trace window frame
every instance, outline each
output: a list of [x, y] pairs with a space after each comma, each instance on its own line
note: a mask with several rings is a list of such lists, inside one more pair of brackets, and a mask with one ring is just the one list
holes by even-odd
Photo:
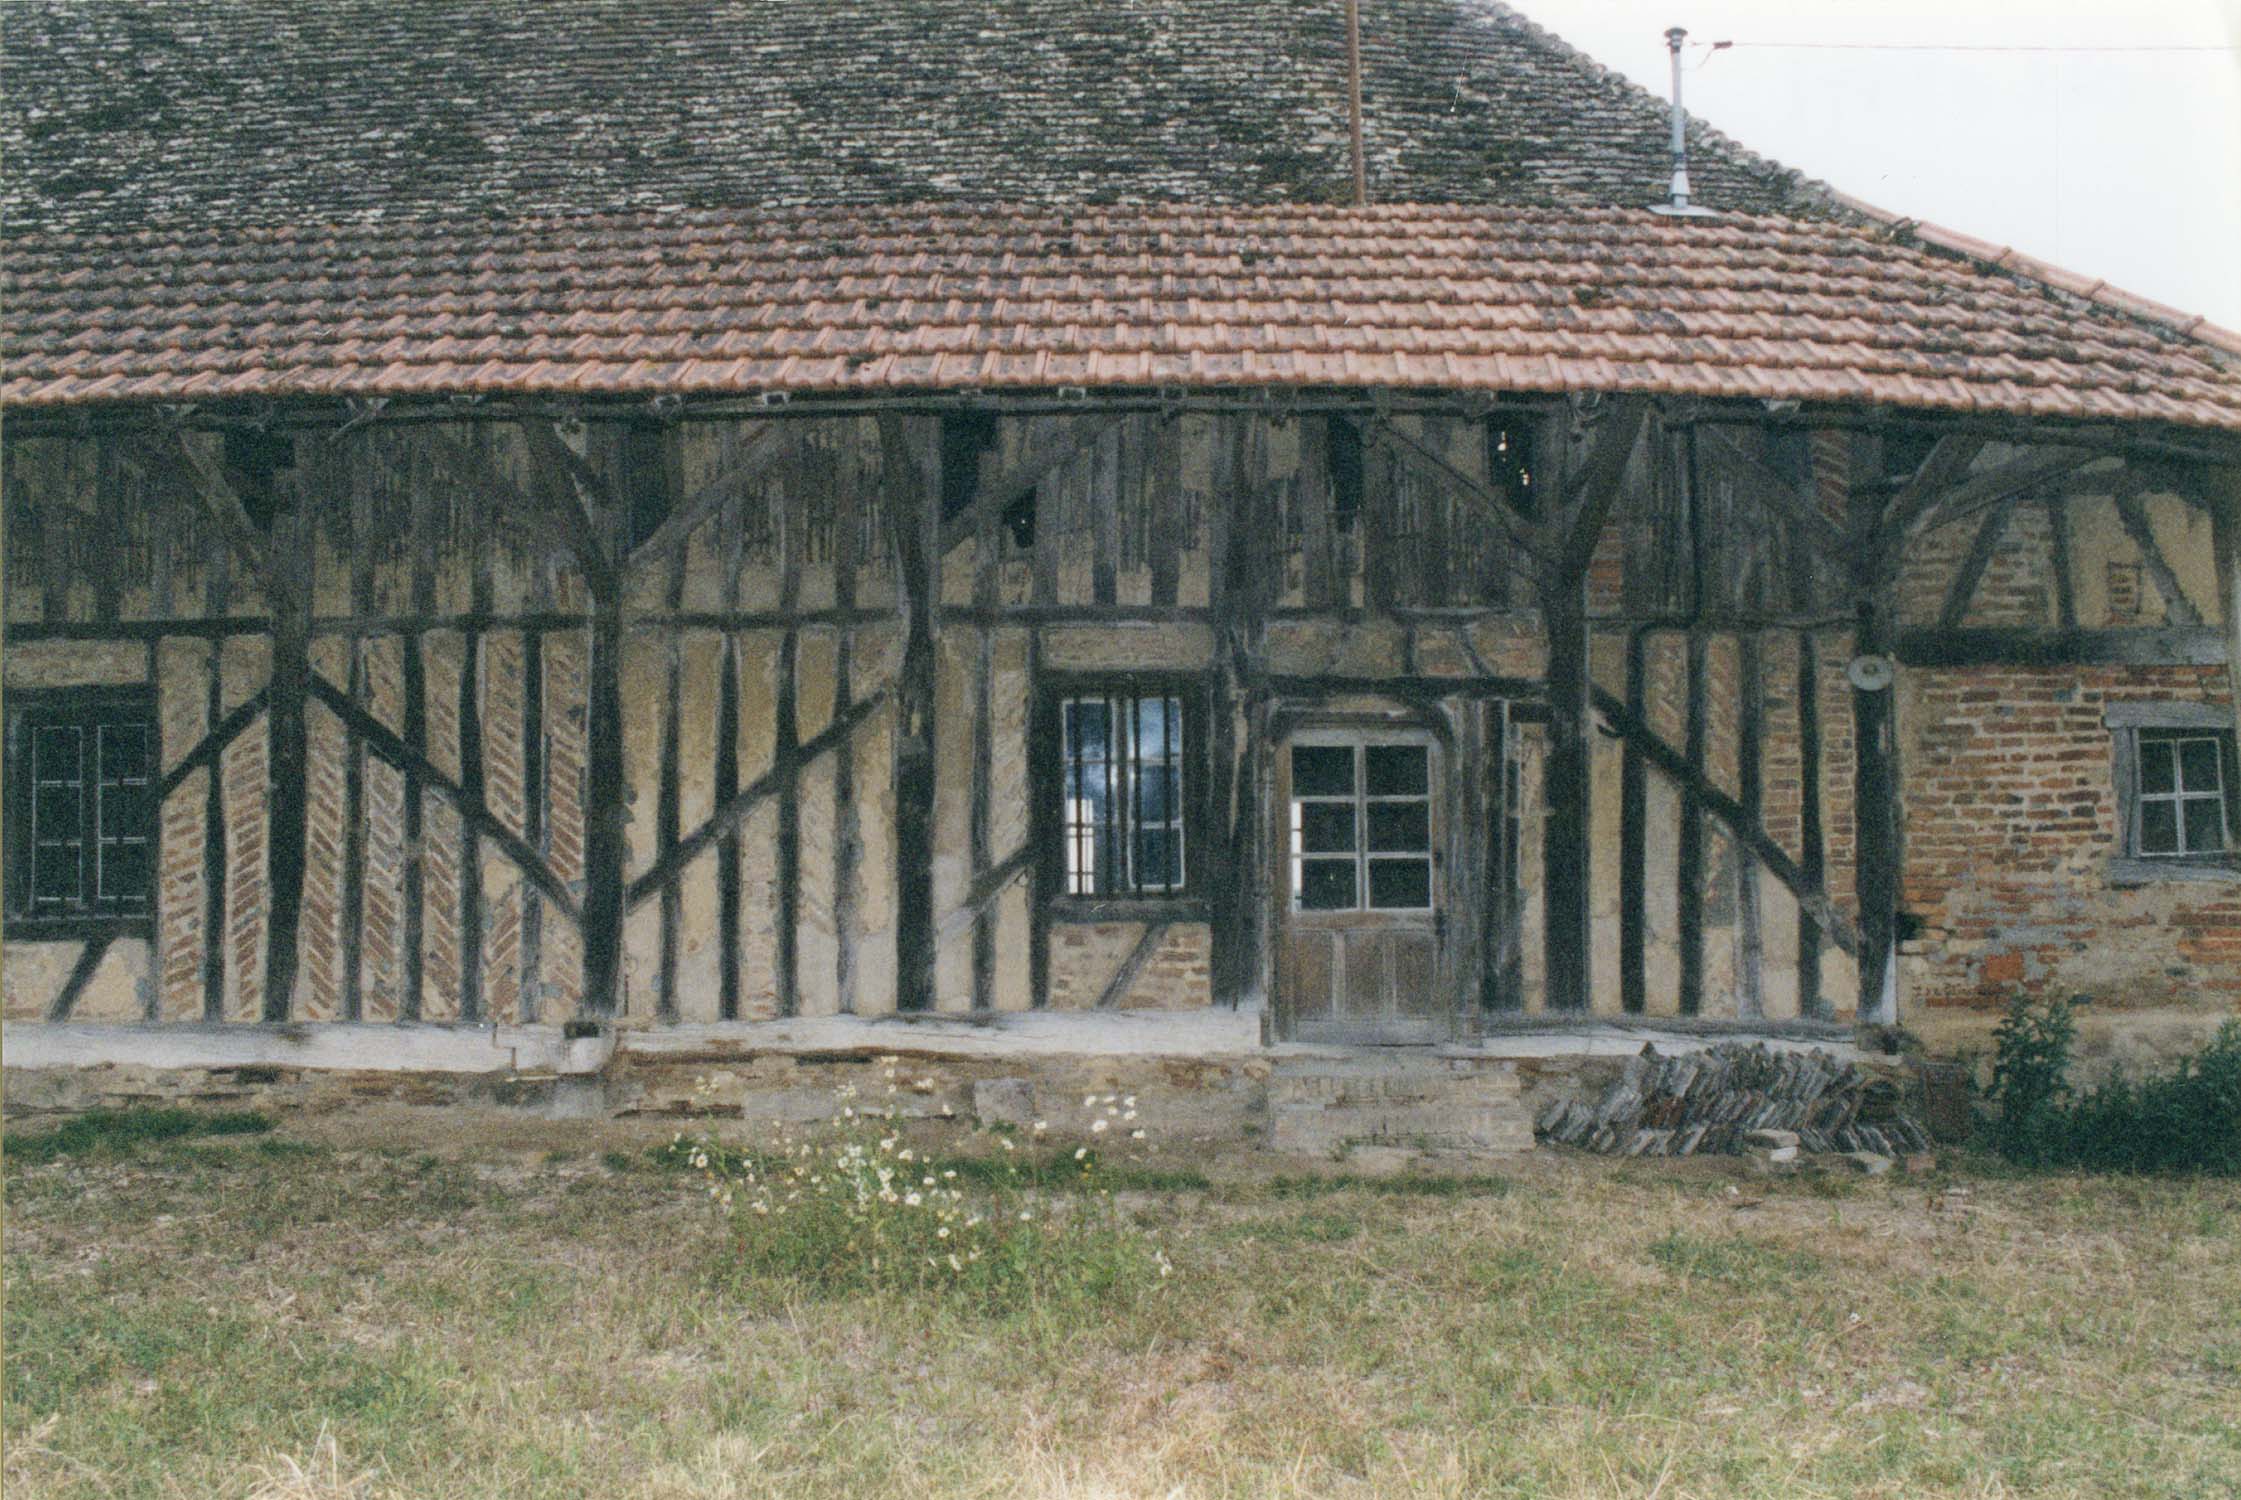
[[[2178, 702], [2111, 704], [2104, 713], [2105, 723], [2111, 734], [2118, 836], [2109, 871], [2113, 884], [2134, 885], [2170, 880], [2241, 881], [2241, 766], [2238, 762], [2233, 712], [2222, 705]], [[2217, 744], [2225, 847], [2216, 851], [2142, 852], [2140, 847], [2145, 801], [2168, 801], [2177, 808], [2180, 840], [2184, 842], [2184, 804], [2189, 799], [2183, 789], [2183, 772], [2177, 774], [2171, 792], [2146, 793], [2142, 789], [2143, 742], [2206, 739]]]
[[[153, 932], [160, 885], [162, 726], [156, 690], [149, 683], [60, 688], [19, 688], [9, 691], [5, 719], [5, 844], [6, 898], [0, 929], [9, 939], [31, 941], [82, 940], [99, 937], [147, 937]], [[120, 724], [143, 724], [148, 737], [145, 820], [139, 835], [148, 852], [145, 888], [132, 905], [105, 903], [98, 897], [58, 909], [39, 910], [35, 904], [33, 734], [42, 728], [73, 727], [82, 732], [79, 792], [80, 838], [85, 847], [98, 852], [100, 803], [99, 730]], [[92, 775], [86, 775], [87, 755], [92, 757]]]
[[[1042, 868], [1046, 910], [1054, 922], [1204, 921], [1210, 910], [1206, 895], [1208, 839], [1206, 745], [1207, 691], [1203, 675], [1174, 672], [1062, 672], [1038, 673], [1035, 704], [1037, 722], [1033, 774], [1038, 782], [1030, 837]], [[1183, 842], [1182, 885], [1175, 891], [1074, 894], [1068, 888], [1065, 782], [1067, 770], [1064, 713], [1068, 700], [1094, 697], [1176, 700], [1180, 706], [1183, 732], [1176, 765], [1181, 775], [1180, 826]]]
[[[1285, 827], [1279, 832], [1285, 864], [1283, 898], [1288, 916], [1338, 920], [1369, 918], [1434, 919], [1443, 911], [1438, 796], [1440, 743], [1430, 730], [1365, 726], [1303, 729], [1287, 737], [1282, 753], [1291, 761], [1286, 776]], [[1353, 786], [1351, 792], [1303, 792], [1298, 784], [1296, 752], [1301, 749], [1349, 749]], [[1370, 756], [1378, 749], [1416, 749], [1423, 753], [1426, 779], [1421, 791], [1379, 792], [1370, 788]], [[1373, 810], [1382, 806], [1421, 806], [1425, 818], [1422, 848], [1375, 849], [1371, 826]], [[1381, 862], [1422, 864], [1426, 875], [1426, 901], [1420, 905], [1383, 905], [1376, 900], [1375, 866]], [[1308, 805], [1349, 807], [1351, 848], [1334, 852], [1305, 848], [1304, 811]], [[1354, 870], [1352, 903], [1345, 906], [1308, 905], [1304, 882], [1307, 864], [1350, 862]]]

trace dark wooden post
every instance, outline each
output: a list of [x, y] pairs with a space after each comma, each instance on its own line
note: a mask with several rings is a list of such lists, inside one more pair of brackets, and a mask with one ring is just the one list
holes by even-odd
[[[1647, 764], [1637, 745], [1629, 738], [1623, 749], [1621, 805], [1620, 854], [1621, 871], [1620, 954], [1622, 1008], [1627, 1014], [1641, 1014], [1646, 1008]], [[1646, 629], [1630, 631], [1626, 642], [1625, 691], [1628, 712], [1636, 723], [1648, 723], [1646, 689]]]
[[[1563, 489], [1540, 527], [1542, 551], [1539, 592], [1547, 652], [1548, 747], [1544, 768], [1545, 823], [1543, 861], [1545, 1007], [1551, 1010], [1584, 1011], [1592, 1003], [1591, 820], [1592, 693], [1587, 577], [1603, 528], [1621, 491], [1651, 413], [1646, 399], [1622, 398], [1609, 403], [1595, 423], [1584, 450], [1563, 466]], [[1550, 441], [1543, 451], [1557, 452], [1560, 442]]]
[[[1747, 628], [1736, 637], [1738, 686], [1737, 781], [1743, 813], [1752, 833], [1762, 832], [1764, 792], [1762, 769], [1764, 721], [1763, 666], [1760, 634]], [[1746, 839], [1734, 840], [1737, 886], [1736, 951], [1735, 978], [1739, 1019], [1758, 1019], [1764, 1015], [1762, 925], [1760, 899], [1760, 862]]]
[[2217, 601], [2226, 653], [2229, 691], [2237, 732], [2241, 736], [2241, 468], [2201, 469], [2194, 484], [2212, 517], [2217, 584]]
[[935, 1005], [934, 838], [936, 696], [940, 520], [937, 465], [929, 461], [917, 422], [885, 413], [880, 418], [889, 520], [895, 540], [896, 581], [906, 641], [898, 680], [893, 792], [897, 894], [897, 1006], [902, 1011], [928, 1011]]
[[[1894, 684], [1878, 688], [1853, 690], [1854, 748], [1855, 881], [1860, 910], [1858, 1023], [1887, 1025], [1896, 1023], [1896, 951], [1900, 886], [1900, 830], [1897, 801]], [[1901, 534], [1886, 524], [1876, 488], [1862, 482], [1859, 457], [1855, 455], [1849, 504], [1855, 539], [1853, 559], [1855, 656], [1893, 658], [1895, 642], [1891, 608]]]
[[1545, 1008], [1575, 1012], [1588, 1008], [1591, 996], [1591, 921], [1589, 863], [1591, 840], [1589, 625], [1587, 621], [1584, 572], [1569, 578], [1545, 574], [1540, 596], [1547, 645], [1548, 745], [1544, 766], [1545, 824], [1543, 862]]
[[267, 718], [267, 904], [263, 1020], [284, 1021], [292, 1014], [297, 972], [308, 833], [308, 749], [307, 706], [311, 668], [309, 651], [312, 608], [311, 528], [300, 497], [291, 497], [272, 519], [273, 545], [266, 583], [272, 622]]

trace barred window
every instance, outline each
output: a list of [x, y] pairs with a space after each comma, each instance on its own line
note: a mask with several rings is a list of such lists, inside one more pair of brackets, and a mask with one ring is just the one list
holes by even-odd
[[1061, 699], [1063, 771], [1062, 785], [1065, 892], [1072, 896], [1178, 895], [1185, 890], [1185, 701], [1176, 695], [1076, 694]]
[[151, 911], [154, 870], [157, 731], [152, 690], [127, 688], [25, 693], [8, 717], [8, 916], [12, 926], [143, 918]]

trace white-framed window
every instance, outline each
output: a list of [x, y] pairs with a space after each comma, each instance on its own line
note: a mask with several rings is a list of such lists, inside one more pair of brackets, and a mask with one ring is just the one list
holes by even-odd
[[2110, 705], [2105, 717], [2112, 734], [2120, 837], [2113, 874], [2125, 881], [2240, 875], [2241, 820], [2236, 819], [2234, 798], [2241, 781], [2237, 773], [2232, 713], [2220, 705], [2181, 703], [2130, 703]]
[[1320, 732], [1297, 737], [1288, 749], [1290, 890], [1293, 909], [1300, 912], [1427, 911], [1434, 906], [1430, 744], [1422, 740]]

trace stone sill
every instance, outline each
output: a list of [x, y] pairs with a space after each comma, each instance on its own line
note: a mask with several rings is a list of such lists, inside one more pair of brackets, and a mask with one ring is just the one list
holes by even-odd
[[2130, 888], [2169, 882], [2224, 883], [2241, 883], [2241, 865], [2190, 860], [2126, 857], [2109, 860], [2108, 877], [2111, 885], [2118, 888]]

